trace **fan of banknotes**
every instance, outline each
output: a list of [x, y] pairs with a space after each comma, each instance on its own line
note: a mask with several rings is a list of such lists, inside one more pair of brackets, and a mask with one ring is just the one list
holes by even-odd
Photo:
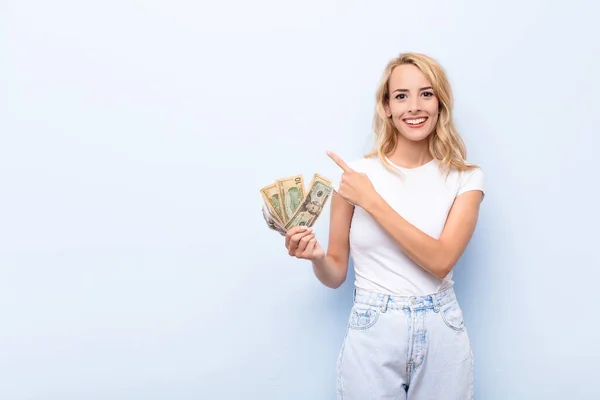
[[278, 232], [283, 236], [288, 229], [297, 226], [313, 226], [324, 208], [333, 190], [332, 181], [318, 174], [314, 174], [308, 187], [308, 191], [305, 190], [303, 174], [278, 179], [260, 190], [263, 201], [262, 211], [265, 220], [269, 228]]

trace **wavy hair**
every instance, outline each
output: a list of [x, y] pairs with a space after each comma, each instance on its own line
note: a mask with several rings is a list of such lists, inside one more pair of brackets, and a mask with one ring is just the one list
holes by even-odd
[[428, 136], [429, 150], [432, 156], [440, 162], [440, 168], [449, 172], [451, 166], [461, 171], [469, 170], [477, 166], [466, 163], [466, 147], [454, 124], [452, 113], [454, 102], [451, 87], [444, 69], [437, 61], [425, 55], [417, 53], [403, 53], [388, 62], [376, 91], [376, 99], [375, 114], [373, 120], [373, 127], [375, 135], [374, 149], [364, 157], [378, 156], [387, 168], [395, 172], [386, 158], [396, 147], [398, 143], [397, 137], [399, 133], [392, 121], [391, 117], [387, 117], [384, 107], [390, 100], [389, 87], [389, 80], [393, 70], [398, 66], [406, 64], [411, 64], [417, 67], [431, 83], [433, 90], [439, 101], [439, 117], [433, 132]]

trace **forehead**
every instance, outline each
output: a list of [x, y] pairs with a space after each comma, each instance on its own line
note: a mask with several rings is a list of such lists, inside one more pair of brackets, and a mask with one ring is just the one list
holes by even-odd
[[391, 74], [389, 82], [391, 91], [399, 88], [408, 89], [416, 89], [432, 85], [419, 68], [411, 64], [406, 64], [395, 67]]

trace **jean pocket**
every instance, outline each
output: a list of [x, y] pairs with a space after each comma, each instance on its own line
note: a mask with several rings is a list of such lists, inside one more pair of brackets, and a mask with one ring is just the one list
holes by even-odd
[[355, 304], [351, 310], [351, 314], [349, 324], [349, 328], [357, 330], [364, 330], [369, 328], [373, 326], [377, 321], [380, 315], [380, 311], [378, 307], [371, 306], [359, 304]]
[[456, 331], [462, 331], [465, 326], [461, 307], [459, 306], [458, 302], [454, 301], [441, 307], [440, 312], [442, 318], [445, 324], [452, 329]]

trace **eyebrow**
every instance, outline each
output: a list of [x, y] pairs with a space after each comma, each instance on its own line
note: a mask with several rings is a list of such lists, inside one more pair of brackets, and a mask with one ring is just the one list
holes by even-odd
[[[406, 89], [396, 89], [391, 93], [400, 92], [407, 92], [410, 90]], [[420, 91], [426, 90], [430, 90], [434, 89], [430, 86], [426, 86], [428, 87], [424, 87], [420, 88]]]

